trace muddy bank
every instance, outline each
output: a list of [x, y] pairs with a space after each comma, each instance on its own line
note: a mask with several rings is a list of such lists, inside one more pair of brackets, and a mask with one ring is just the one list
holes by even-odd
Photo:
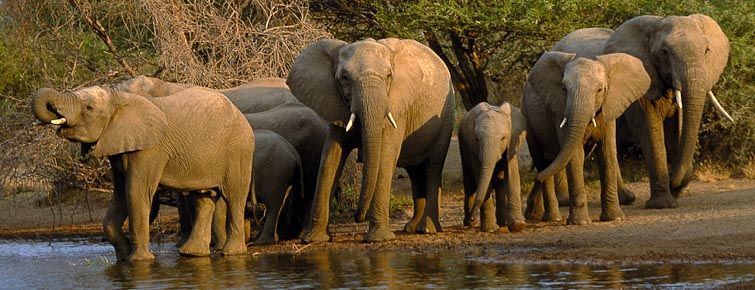
[[[569, 262], [575, 260], [590, 263], [639, 263], [665, 261], [679, 262], [692, 261], [755, 261], [755, 181], [745, 180], [731, 180], [712, 183], [693, 182], [689, 188], [688, 194], [679, 200], [680, 208], [665, 210], [647, 210], [642, 207], [649, 194], [646, 182], [633, 183], [628, 186], [638, 194], [638, 201], [633, 205], [623, 207], [628, 219], [616, 222], [598, 222], [599, 211], [598, 192], [591, 192], [592, 199], [589, 205], [594, 222], [585, 226], [567, 226], [562, 223], [531, 222], [523, 233], [508, 233], [505, 229], [497, 233], [480, 233], [475, 229], [462, 228], [462, 194], [458, 189], [444, 195], [441, 221], [444, 226], [444, 232], [431, 235], [414, 235], [404, 234], [401, 229], [409, 217], [393, 220], [392, 225], [398, 237], [395, 241], [371, 244], [361, 242], [367, 224], [341, 224], [331, 225], [334, 242], [306, 245], [293, 240], [270, 246], [250, 246], [250, 255], [263, 255], [273, 253], [308, 253], [326, 250], [354, 249], [375, 250], [401, 250], [423, 252], [451, 249], [477, 255], [484, 255], [500, 261], [558, 261]], [[1, 238], [35, 238], [89, 235], [96, 238], [102, 235], [98, 219], [93, 222], [54, 228], [49, 227], [18, 229], [5, 228], [0, 231]], [[163, 211], [160, 224], [153, 228], [153, 239], [169, 241], [174, 237], [172, 232], [175, 228], [175, 213]], [[567, 217], [567, 208], [562, 208], [562, 216]]]

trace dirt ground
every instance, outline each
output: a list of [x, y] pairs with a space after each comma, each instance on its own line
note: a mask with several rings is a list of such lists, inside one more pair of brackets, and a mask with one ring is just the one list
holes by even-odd
[[[441, 222], [444, 227], [443, 232], [431, 235], [405, 234], [400, 231], [409, 216], [393, 220], [392, 225], [398, 236], [396, 240], [383, 243], [362, 243], [361, 239], [366, 229], [366, 224], [343, 224], [331, 225], [334, 242], [306, 245], [293, 240], [269, 246], [250, 246], [250, 254], [281, 253], [300, 253], [312, 251], [339, 249], [355, 249], [428, 251], [449, 249], [473, 252], [491, 250], [500, 254], [499, 259], [535, 261], [551, 260], [572, 261], [576, 260], [597, 263], [665, 261], [755, 261], [755, 180], [729, 180], [712, 183], [694, 182], [689, 186], [688, 194], [680, 198], [678, 209], [654, 210], [643, 209], [643, 205], [649, 194], [646, 182], [631, 183], [628, 187], [638, 194], [638, 201], [633, 205], [623, 207], [628, 219], [616, 222], [601, 222], [597, 220], [600, 210], [598, 201], [593, 199], [589, 205], [594, 222], [585, 226], [567, 226], [562, 223], [531, 222], [525, 231], [518, 233], [509, 233], [504, 230], [497, 233], [480, 233], [476, 229], [462, 228], [462, 206], [461, 193], [457, 190], [444, 196]], [[34, 238], [90, 235], [95, 236], [101, 235], [98, 214], [103, 209], [97, 206], [95, 222], [87, 222], [55, 227], [12, 227], [7, 224], [6, 215], [2, 214], [3, 225], [0, 229], [0, 238]], [[161, 222], [163, 234], [157, 234], [166, 239], [171, 239], [170, 229], [176, 217], [174, 213], [164, 211]], [[562, 208], [562, 216], [567, 217], [567, 208]]]

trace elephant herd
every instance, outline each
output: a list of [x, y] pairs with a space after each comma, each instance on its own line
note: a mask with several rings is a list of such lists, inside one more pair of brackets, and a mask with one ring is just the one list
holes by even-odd
[[[39, 124], [56, 124], [59, 137], [81, 144], [82, 153], [110, 159], [115, 189], [103, 222], [104, 235], [115, 248], [118, 259], [131, 261], [155, 259], [149, 248], [149, 224], [155, 215], [156, 191], [172, 191], [177, 197], [181, 229], [179, 253], [188, 256], [209, 256], [211, 244], [225, 255], [244, 254], [249, 240], [250, 220], [264, 220], [254, 244], [273, 243], [280, 239], [300, 238], [307, 243], [329, 241], [328, 224], [330, 200], [349, 152], [358, 148], [358, 161], [364, 164], [355, 222], [369, 221], [364, 241], [379, 242], [396, 238], [389, 225], [389, 199], [395, 167], [405, 168], [410, 179], [414, 206], [413, 215], [403, 229], [409, 233], [441, 232], [440, 213], [442, 171], [455, 122], [455, 98], [451, 75], [442, 60], [428, 47], [412, 40], [390, 38], [349, 43], [334, 39], [320, 40], [308, 46], [296, 57], [287, 79], [260, 79], [232, 89], [216, 90], [141, 76], [119, 83], [64, 92], [43, 88], [31, 97], [31, 109]], [[625, 218], [619, 205], [634, 202], [634, 193], [624, 188], [616, 152], [617, 124], [625, 123], [642, 148], [650, 178], [651, 196], [646, 208], [676, 208], [676, 198], [689, 181], [702, 111], [707, 98], [729, 119], [711, 91], [725, 67], [729, 52], [728, 40], [714, 20], [702, 14], [686, 16], [641, 16], [628, 20], [616, 29], [588, 28], [574, 31], [558, 42], [534, 64], [525, 85], [521, 111], [508, 102], [495, 106], [483, 102], [466, 112], [459, 125], [458, 134], [464, 186], [464, 226], [474, 226], [478, 209], [480, 231], [496, 231], [500, 226], [516, 232], [525, 229], [525, 219], [560, 221], [559, 202], [569, 204], [568, 224], [589, 224], [583, 173], [584, 153], [597, 149], [600, 173], [602, 222]], [[518, 157], [521, 145], [526, 142], [538, 174], [523, 210]], [[130, 238], [121, 230], [128, 217]]]

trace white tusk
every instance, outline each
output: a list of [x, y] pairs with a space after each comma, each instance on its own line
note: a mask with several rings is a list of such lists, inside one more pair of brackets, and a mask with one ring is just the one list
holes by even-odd
[[596, 127], [597, 127], [596, 120], [595, 122], [594, 116], [591, 120], [593, 126]]
[[561, 123], [560, 122], [559, 128], [563, 128], [567, 122], [567, 117], [564, 117], [564, 118]]
[[67, 120], [65, 119], [67, 118], [58, 118], [60, 119], [55, 119], [50, 121], [50, 124], [59, 125], [65, 124]]
[[345, 128], [345, 131], [348, 132], [351, 128], [356, 117], [354, 113], [351, 113], [350, 118]]
[[732, 122], [734, 121], [732, 117], [728, 114], [719, 102], [715, 96], [712, 92], [713, 91], [709, 91], [708, 94], [710, 100], [713, 104], [716, 109], [722, 114], [730, 121]]
[[389, 120], [394, 128], [397, 128], [397, 124], [395, 120], [390, 112], [388, 112], [387, 116]]
[[674, 90], [675, 98], [677, 105], [680, 110], [683, 108], [682, 103], [681, 91], [679, 90]]

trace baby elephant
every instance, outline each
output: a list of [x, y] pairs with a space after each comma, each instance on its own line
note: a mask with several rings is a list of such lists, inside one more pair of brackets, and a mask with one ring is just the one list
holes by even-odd
[[461, 122], [458, 135], [462, 163], [465, 198], [464, 203], [464, 226], [471, 226], [477, 210], [481, 208], [480, 230], [487, 232], [497, 231], [499, 226], [507, 226], [510, 231], [515, 232], [524, 230], [525, 224], [521, 208], [520, 182], [517, 150], [525, 137], [526, 121], [520, 111], [509, 104], [505, 103], [499, 107], [484, 102], [477, 105], [466, 113]]

